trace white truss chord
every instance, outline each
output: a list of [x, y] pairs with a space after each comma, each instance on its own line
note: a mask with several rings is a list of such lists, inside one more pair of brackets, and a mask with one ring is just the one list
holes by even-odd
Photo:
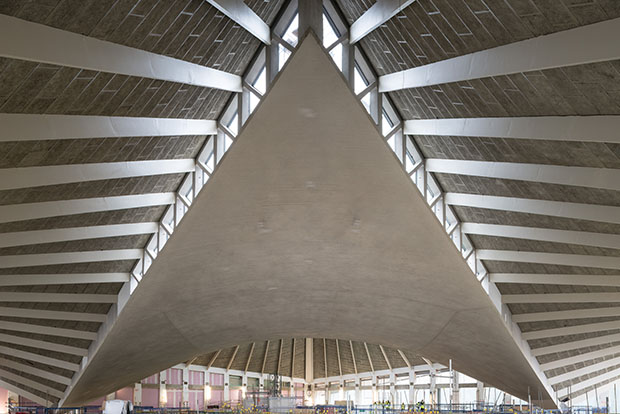
[[350, 28], [350, 44], [354, 44], [371, 32], [389, 20], [406, 7], [413, 3], [416, 0], [379, 0], [374, 4], [368, 10], [353, 23]]
[[271, 29], [254, 11], [241, 0], [207, 0], [209, 4], [210, 4], [239, 25], [262, 42], [268, 46], [271, 42]]

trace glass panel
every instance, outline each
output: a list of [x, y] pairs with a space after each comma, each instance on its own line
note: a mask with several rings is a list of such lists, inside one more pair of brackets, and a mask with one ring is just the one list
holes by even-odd
[[260, 72], [253, 84], [253, 85], [260, 93], [264, 95], [266, 92], [266, 71], [264, 67]]
[[362, 92], [368, 85], [367, 81], [366, 80], [361, 73], [357, 67], [355, 67], [354, 70], [354, 90], [355, 94], [358, 94]]
[[371, 101], [371, 93], [369, 92], [361, 98], [361, 101], [368, 112], [370, 113]]
[[342, 64], [343, 58], [342, 56], [343, 48], [342, 44], [339, 44], [336, 46], [329, 52], [336, 65], [339, 69], [341, 72], [342, 70]]
[[335, 29], [332, 25], [330, 21], [324, 13], [323, 18], [323, 44], [326, 49], [338, 40], [339, 36]]
[[278, 62], [279, 70], [281, 70], [288, 59], [290, 57], [291, 53], [287, 48], [280, 44], [278, 46], [278, 54], [279, 52]]
[[235, 113], [230, 122], [226, 125], [229, 130], [235, 135], [239, 134], [238, 133], [238, 114]]
[[295, 47], [297, 45], [298, 41], [298, 15], [296, 14], [288, 28], [286, 30], [283, 36], [282, 35], [283, 40], [284, 40], [290, 44]]
[[260, 98], [250, 91], [249, 96], [249, 109], [250, 113], [253, 113], [255, 109], [260, 102]]
[[394, 126], [390, 119], [386, 116], [385, 112], [383, 112], [382, 115], [382, 131], [383, 135], [385, 135], [389, 134], [392, 130]]

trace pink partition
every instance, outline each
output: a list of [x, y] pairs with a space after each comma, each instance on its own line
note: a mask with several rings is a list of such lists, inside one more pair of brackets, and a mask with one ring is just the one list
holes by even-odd
[[168, 389], [167, 392], [167, 400], [166, 407], [174, 408], [181, 407], [182, 405], [182, 390]]
[[211, 393], [211, 398], [209, 402], [209, 404], [221, 404], [223, 401], [224, 391], [222, 390], [212, 390]]
[[167, 384], [178, 385], [182, 385], [182, 369], [171, 368], [166, 371], [166, 382]]
[[189, 373], [189, 385], [203, 385], [205, 384], [204, 380], [205, 376], [205, 373], [200, 371], [196, 371], [190, 370]]
[[142, 384], [159, 384], [159, 373], [157, 373], [146, 378], [141, 381]]
[[224, 374], [210, 373], [210, 385], [215, 386], [223, 386], [224, 384]]
[[242, 400], [242, 391], [239, 389], [231, 389], [230, 392], [230, 401], [235, 403], [243, 401]]
[[191, 410], [203, 410], [204, 408], [204, 390], [189, 390], [189, 406]]
[[142, 388], [142, 406], [149, 407], [159, 407], [159, 389], [151, 388]]
[[0, 388], [0, 414], [6, 414], [8, 411], [8, 390], [4, 389], [5, 388]]
[[127, 387], [116, 391], [116, 399], [131, 401], [133, 401], [133, 394], [134, 390], [133, 387]]

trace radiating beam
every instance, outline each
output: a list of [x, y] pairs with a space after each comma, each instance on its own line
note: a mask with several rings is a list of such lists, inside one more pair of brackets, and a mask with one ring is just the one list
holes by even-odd
[[445, 159], [427, 159], [425, 164], [426, 170], [430, 172], [455, 174], [502, 179], [517, 180], [594, 188], [606, 189], [616, 191], [620, 190], [620, 170], [616, 169], [549, 165], [521, 163]]
[[28, 274], [0, 275], [0, 286], [16, 286], [39, 285], [73, 284], [109, 283], [122, 283], [130, 281], [130, 274], [117, 272], [115, 273], [88, 273], [42, 274]]
[[206, 0], [213, 6], [225, 15], [258, 39], [266, 45], [271, 45], [271, 31], [269, 26], [248, 6], [241, 0]]
[[614, 342], [620, 342], [620, 333], [617, 334], [607, 335], [590, 338], [584, 340], [574, 341], [532, 349], [532, 356], [538, 356], [562, 352], [593, 346], [610, 344]]
[[67, 385], [71, 385], [71, 379], [60, 375], [54, 374], [44, 370], [33, 367], [30, 365], [23, 364], [12, 360], [5, 359], [0, 357], [0, 365], [43, 378], [60, 384]]
[[594, 221], [614, 223], [620, 224], [620, 207], [554, 201], [483, 195], [458, 193], [446, 193], [444, 199], [448, 205], [452, 205], [497, 210], [509, 211], [522, 213], [544, 215]]
[[2, 342], [9, 343], [48, 350], [79, 356], [88, 356], [88, 349], [81, 348], [44, 341], [31, 339], [24, 337], [11, 335], [0, 333], [0, 341]]
[[0, 15], [0, 56], [10, 58], [105, 72], [181, 83], [236, 92], [241, 92], [241, 80], [240, 76], [181, 60], [97, 39], [4, 15]]
[[27, 391], [19, 387], [7, 382], [0, 380], [0, 387], [1, 387], [14, 393], [19, 395], [45, 407], [52, 405], [51, 402], [37, 395]]
[[620, 235], [614, 234], [587, 232], [530, 227], [492, 224], [466, 222], [461, 224], [461, 232], [468, 234], [502, 237], [542, 241], [582, 245], [593, 246], [607, 248], [620, 249]]
[[[576, 393], [583, 391], [590, 387], [596, 386], [602, 383], [620, 376], [620, 368], [618, 368], [595, 376], [583, 381], [579, 382], [575, 384], [570, 386], [570, 394], [563, 395], [560, 399], [562, 399], [573, 396], [574, 397]], [[563, 391], [566, 392], [565, 388]]]
[[372, 6], [350, 26], [350, 44], [354, 44], [360, 40], [365, 36], [389, 20], [406, 7], [413, 3], [416, 0], [379, 0]]
[[98, 314], [82, 312], [74, 312], [54, 311], [38, 309], [21, 308], [13, 307], [6, 307], [0, 306], [0, 316], [5, 316], [23, 318], [45, 319], [58, 320], [97, 322], [104, 323], [107, 319], [107, 314]]
[[581, 368], [577, 369], [549, 378], [549, 382], [553, 385], [555, 385], [565, 381], [575, 379], [583, 375], [587, 375], [614, 365], [620, 365], [620, 357], [616, 357], [602, 362], [597, 363]]
[[620, 317], [620, 307], [610, 307], [606, 308], [582, 309], [560, 311], [540, 312], [517, 314], [512, 314], [512, 321], [517, 323], [526, 322], [534, 322], [558, 320], [607, 317]]
[[502, 303], [587, 303], [599, 303], [620, 302], [620, 292], [616, 293], [612, 292], [605, 292], [601, 293], [554, 293], [532, 294], [516, 294], [502, 295]]
[[484, 250], [480, 249], [476, 251], [477, 258], [481, 260], [502, 261], [532, 263], [549, 264], [570, 266], [600, 268], [616, 269], [620, 269], [620, 257], [604, 256], [596, 256], [572, 254], [531, 252], [525, 251], [501, 250]]
[[91, 251], [81, 252], [52, 253], [42, 254], [30, 254], [6, 256], [0, 256], [0, 268], [8, 268], [37, 266], [74, 263], [99, 262], [108, 261], [133, 260], [141, 259], [143, 255], [143, 249], [118, 249], [114, 250]]
[[410, 135], [456, 136], [502, 138], [544, 140], [597, 142], [620, 143], [620, 137], [617, 133], [620, 128], [620, 116], [575, 116], [519, 117], [430, 119], [410, 120], [404, 121], [404, 133]]
[[0, 233], [0, 248], [6, 247], [70, 241], [111, 237], [150, 234], [157, 233], [160, 225], [156, 222], [144, 222], [142, 223], [131, 223], [78, 227], [37, 230], [18, 232]]
[[26, 386], [30, 387], [43, 393], [52, 395], [58, 398], [62, 398], [64, 396], [64, 392], [63, 392], [40, 383], [5, 370], [0, 368], [0, 378], [11, 380]]
[[577, 364], [598, 358], [605, 357], [605, 356], [620, 353], [620, 346], [615, 346], [590, 352], [588, 352], [574, 356], [565, 358], [542, 364], [540, 364], [541, 369], [545, 371], [558, 368], [565, 367], [570, 365]]
[[96, 332], [90, 332], [71, 329], [59, 328], [52, 327], [34, 324], [21, 323], [4, 321], [0, 321], [0, 329], [22, 332], [34, 333], [38, 334], [80, 339], [90, 340], [94, 340], [98, 337]]
[[620, 329], [620, 321], [612, 321], [610, 322], [605, 322], [572, 326], [540, 330], [527, 332], [523, 332], [522, 335], [523, 339], [528, 340], [547, 338], [570, 335], [603, 331], [610, 330]]
[[429, 64], [379, 77], [379, 92], [386, 92], [403, 89], [422, 87], [452, 82], [458, 82], [481, 78], [570, 66], [620, 59], [620, 45], [610, 42], [601, 42], [601, 39], [614, 39], [620, 37], [620, 18], [605, 21], [505, 45]]
[[48, 357], [42, 355], [24, 351], [4, 346], [0, 346], [0, 354], [8, 355], [19, 358], [33, 361], [48, 365], [70, 370], [76, 372], [80, 369], [80, 365], [57, 359]]
[[489, 273], [490, 281], [496, 283], [515, 283], [538, 284], [576, 285], [589, 286], [615, 286], [620, 287], [620, 276], [608, 275], [591, 275], [569, 274], [538, 274], [504, 273]]
[[0, 223], [60, 216], [120, 210], [125, 209], [140, 208], [174, 204], [175, 200], [175, 194], [171, 192], [167, 193], [155, 193], [106, 197], [101, 197], [33, 203], [16, 204], [0, 206]]
[[0, 190], [4, 190], [53, 185], [111, 179], [183, 173], [195, 171], [194, 159], [179, 159], [177, 160], [156, 160], [103, 163], [59, 165], [28, 167], [0, 169]]
[[117, 295], [107, 294], [95, 294], [73, 293], [57, 293], [35, 292], [0, 292], [0, 302], [41, 302], [46, 303], [50, 302], [55, 303], [116, 303], [117, 299]]
[[4, 126], [0, 131], [0, 142], [11, 141], [52, 140], [102, 138], [156, 136], [179, 136], [212, 135], [217, 134], [216, 121], [199, 119], [150, 118], [140, 117], [119, 117], [97, 116], [66, 115], [28, 114], [0, 114], [0, 124]]

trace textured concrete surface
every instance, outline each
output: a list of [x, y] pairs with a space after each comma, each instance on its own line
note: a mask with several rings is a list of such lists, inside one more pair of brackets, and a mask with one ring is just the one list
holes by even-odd
[[284, 337], [313, 336], [360, 340], [408, 350], [445, 364], [452, 358], [455, 369], [526, 399], [528, 389], [540, 390], [549, 406], [549, 398], [484, 292], [358, 102], [315, 39], [308, 36], [242, 133], [126, 306], [122, 314], [65, 401], [69, 405], [82, 402], [128, 384], [151, 373], [200, 354], [241, 343]]

